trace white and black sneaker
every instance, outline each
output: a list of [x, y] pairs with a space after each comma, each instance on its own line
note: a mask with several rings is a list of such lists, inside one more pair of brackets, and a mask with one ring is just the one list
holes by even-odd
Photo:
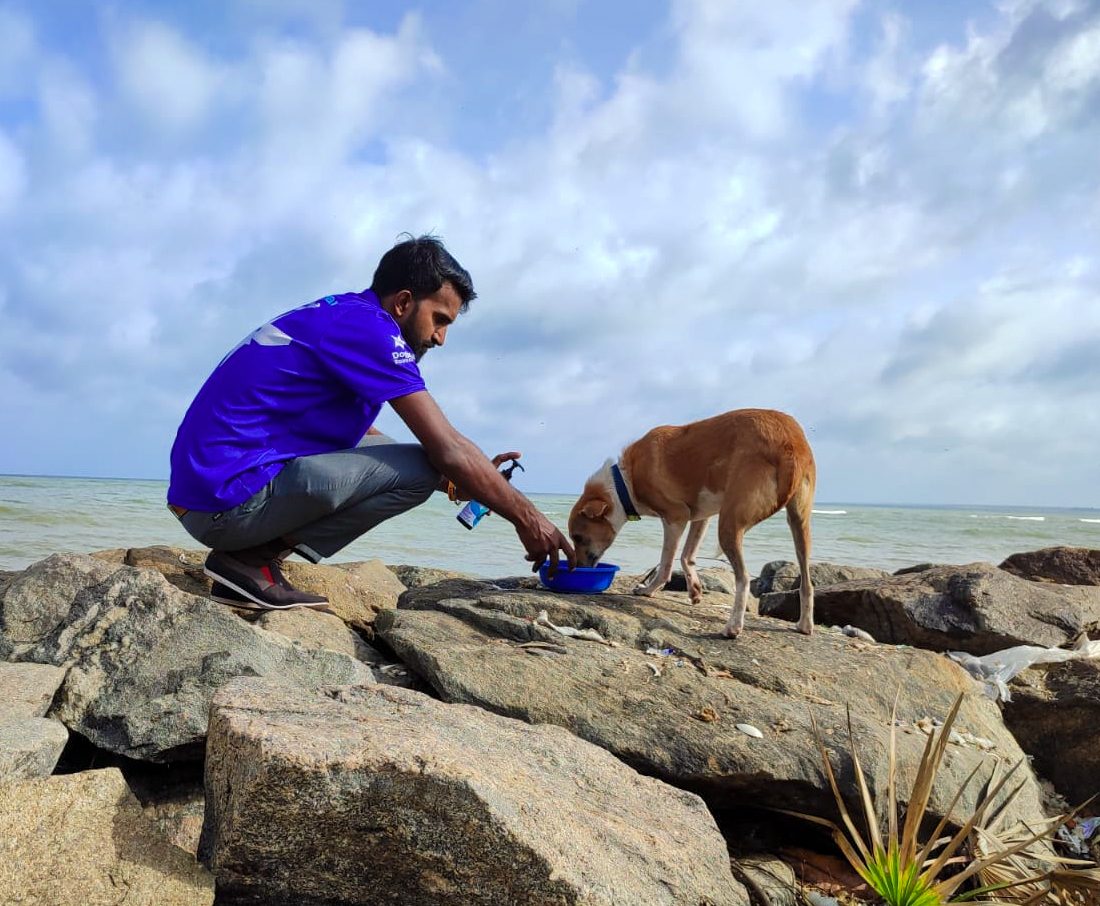
[[[282, 573], [278, 559], [273, 559], [260, 565], [251, 565], [226, 552], [212, 551], [204, 563], [204, 573], [216, 581], [211, 595], [217, 600], [235, 606], [264, 610], [282, 610], [305, 607], [316, 608], [326, 607], [329, 603], [326, 597], [311, 594], [294, 588]], [[236, 601], [230, 593], [235, 593]]]

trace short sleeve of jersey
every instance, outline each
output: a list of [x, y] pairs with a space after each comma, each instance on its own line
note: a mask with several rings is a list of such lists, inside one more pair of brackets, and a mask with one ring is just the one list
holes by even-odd
[[371, 306], [354, 303], [342, 303], [333, 309], [329, 323], [318, 341], [317, 349], [324, 366], [342, 383], [363, 399], [379, 404], [426, 388], [415, 359], [415, 355], [407, 346], [397, 325], [387, 313]]

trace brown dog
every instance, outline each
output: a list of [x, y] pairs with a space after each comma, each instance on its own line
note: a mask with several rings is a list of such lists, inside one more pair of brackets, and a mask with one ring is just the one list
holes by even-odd
[[664, 538], [660, 565], [650, 581], [635, 588], [633, 594], [650, 596], [670, 579], [675, 551], [686, 527], [691, 523], [680, 560], [693, 604], [701, 600], [702, 586], [695, 568], [695, 556], [711, 516], [718, 515], [719, 544], [731, 563], [736, 577], [735, 601], [723, 634], [735, 639], [743, 629], [749, 582], [742, 553], [744, 532], [785, 507], [801, 572], [799, 632], [813, 633], [813, 590], [809, 574], [810, 524], [816, 477], [813, 455], [801, 427], [791, 416], [773, 410], [741, 409], [682, 426], [658, 426], [624, 449], [618, 463], [609, 460], [590, 478], [570, 514], [568, 526], [580, 566], [594, 566], [626, 522], [644, 514], [662, 518]]

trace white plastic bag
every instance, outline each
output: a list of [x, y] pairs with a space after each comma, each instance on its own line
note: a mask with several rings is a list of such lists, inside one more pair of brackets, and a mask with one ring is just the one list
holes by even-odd
[[1011, 695], [1007, 684], [1014, 677], [1029, 667], [1037, 664], [1054, 663], [1079, 659], [1100, 658], [1100, 640], [1092, 641], [1083, 636], [1074, 649], [1048, 648], [1037, 646], [1017, 646], [980, 657], [964, 652], [948, 652], [947, 656], [959, 663], [973, 676], [984, 683], [986, 695], [994, 700], [1011, 701]]

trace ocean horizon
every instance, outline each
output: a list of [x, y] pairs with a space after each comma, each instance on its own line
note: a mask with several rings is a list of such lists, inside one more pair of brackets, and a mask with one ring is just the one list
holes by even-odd
[[[1011, 553], [1052, 546], [1100, 547], [1100, 508], [1008, 504], [998, 505], [817, 501], [813, 509], [814, 560], [893, 570], [922, 563], [1000, 562]], [[0, 570], [17, 570], [59, 551], [87, 552], [161, 544], [199, 549], [165, 507], [166, 480], [68, 476], [0, 475]], [[455, 520], [457, 508], [439, 493], [422, 506], [379, 526], [333, 557], [334, 562], [378, 558], [389, 564], [410, 563], [493, 577], [521, 574], [530, 570], [514, 532], [506, 521], [489, 516], [471, 532]], [[626, 526], [604, 559], [619, 564], [627, 573], [643, 573], [658, 562], [661, 543], [660, 520], [649, 518]], [[795, 559], [783, 512], [750, 529], [745, 542], [745, 561], [754, 576], [767, 561]], [[529, 492], [520, 487], [550, 519], [562, 528], [578, 493]], [[700, 566], [722, 565], [713, 522], [700, 550]]]

